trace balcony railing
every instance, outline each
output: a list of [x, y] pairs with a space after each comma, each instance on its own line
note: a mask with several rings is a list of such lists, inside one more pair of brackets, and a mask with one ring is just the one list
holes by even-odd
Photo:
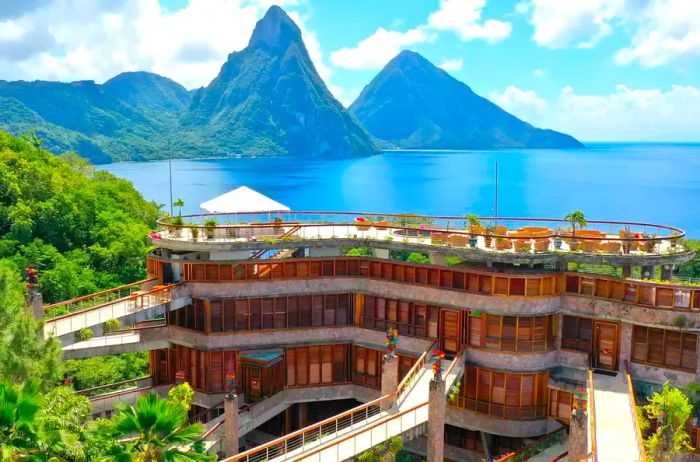
[[[276, 221], [268, 214], [242, 214], [190, 215], [181, 217], [187, 224], [172, 224], [173, 217], [162, 218], [158, 223], [160, 232], [152, 236], [153, 240], [164, 239], [198, 242], [235, 241], [241, 242], [310, 239], [358, 239], [396, 240], [408, 243], [438, 246], [473, 247], [483, 250], [529, 253], [543, 253], [557, 251], [583, 251], [589, 253], [616, 254], [669, 254], [684, 251], [678, 244], [685, 234], [682, 230], [671, 226], [632, 222], [589, 220], [587, 228], [573, 232], [565, 228], [568, 224], [565, 220], [540, 218], [483, 217], [480, 221], [492, 223], [489, 227], [470, 225], [464, 217], [348, 212], [294, 212], [274, 215]], [[209, 226], [203, 224], [207, 219], [224, 220], [228, 223]], [[193, 229], [198, 235], [195, 239]]]
[[437, 343], [434, 342], [429, 349], [422, 354], [409, 370], [398, 385], [395, 396], [395, 400], [397, 404], [400, 404], [404, 398], [416, 381], [432, 355], [432, 353], [437, 347]]

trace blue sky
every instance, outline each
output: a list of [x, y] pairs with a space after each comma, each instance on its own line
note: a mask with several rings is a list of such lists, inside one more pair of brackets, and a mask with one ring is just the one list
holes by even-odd
[[[565, 131], [585, 140], [700, 141], [700, 0], [356, 0], [349, 2], [330, 0], [279, 0], [281, 5], [301, 27], [310, 55], [329, 88], [347, 106], [389, 59], [402, 49], [416, 50], [482, 95], [533, 124]], [[148, 70], [170, 77], [191, 89], [206, 84], [214, 77], [229, 52], [244, 48], [256, 21], [273, 2], [266, 0], [27, 0], [23, 2], [0, 1], [0, 79], [93, 80], [101, 82], [124, 70]]]

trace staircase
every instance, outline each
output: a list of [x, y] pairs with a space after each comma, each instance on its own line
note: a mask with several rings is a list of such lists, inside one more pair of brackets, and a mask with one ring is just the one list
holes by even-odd
[[597, 442], [597, 460], [601, 462], [636, 462], [641, 460], [637, 437], [636, 419], [631, 415], [631, 396], [623, 373], [614, 377], [607, 375], [596, 374], [594, 384], [595, 415]]

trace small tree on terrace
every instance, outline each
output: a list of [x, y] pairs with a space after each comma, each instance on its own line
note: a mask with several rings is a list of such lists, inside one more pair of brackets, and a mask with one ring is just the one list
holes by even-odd
[[182, 214], [182, 208], [183, 208], [185, 204], [183, 199], [182, 198], [178, 198], [173, 202], [173, 206], [179, 208], [178, 215], [179, 216], [183, 215]]
[[571, 225], [572, 231], [572, 235], [574, 238], [577, 226], [580, 229], [584, 228], [588, 225], [583, 212], [579, 210], [574, 211], [564, 216], [564, 220], [565, 220]]
[[[648, 398], [648, 404], [643, 406], [642, 417], [658, 424], [656, 431], [643, 440], [647, 453], [647, 458], [653, 462], [669, 461], [677, 454], [683, 451], [693, 451], [689, 436], [685, 429], [686, 424], [692, 412], [692, 406], [687, 396], [680, 389], [668, 386], [668, 382], [663, 385], [663, 389]], [[643, 428], [649, 426], [649, 422], [641, 422]]]

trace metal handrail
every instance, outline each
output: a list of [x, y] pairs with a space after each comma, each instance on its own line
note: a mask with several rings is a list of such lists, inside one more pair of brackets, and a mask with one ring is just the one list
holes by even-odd
[[448, 368], [445, 372], [445, 377], [446, 387], [448, 394], [450, 389], [456, 380], [457, 380], [458, 374], [454, 374], [455, 376], [451, 383], [448, 383], [450, 376], [453, 372], [460, 364], [464, 366], [464, 356], [467, 350], [467, 346], [463, 345], [457, 354]]
[[[81, 395], [88, 395], [96, 391], [104, 389], [112, 388], [127, 384], [142, 381], [140, 380], [152, 379], [152, 375], [144, 376], [132, 379], [129, 379], [113, 383], [99, 386], [80, 390], [75, 391], [76, 394]], [[114, 390], [117, 391], [122, 391], [120, 390]]]
[[[224, 460], [228, 462], [242, 461], [249, 462], [257, 462], [271, 459], [303, 447], [307, 444], [318, 440], [329, 432], [337, 432], [363, 421], [367, 421], [372, 417], [379, 415], [381, 406], [385, 402], [393, 400], [394, 395], [386, 395], [372, 401], [296, 431], [254, 448]], [[359, 418], [354, 417], [360, 412]]]
[[647, 458], [646, 455], [646, 451], [644, 447], [642, 434], [639, 423], [639, 417], [637, 413], [636, 399], [633, 386], [632, 377], [629, 368], [629, 364], [627, 360], [624, 360], [624, 366], [625, 378], [627, 382], [628, 388], [631, 415], [633, 424], [635, 427], [635, 435], [641, 462], [646, 462]]
[[417, 360], [409, 370], [398, 385], [395, 395], [396, 402], [398, 403], [406, 392], [414, 380], [416, 379], [427, 362], [428, 356], [437, 346], [437, 342], [433, 342], [429, 349], [424, 352]]
[[[125, 297], [119, 294], [123, 291], [128, 290], [130, 295], [132, 293], [143, 285], [157, 280], [157, 278], [148, 278], [139, 281], [113, 288], [104, 290], [90, 294], [51, 304], [44, 305], [43, 310], [47, 312], [63, 306], [78, 304], [93, 299], [105, 296], [108, 297], [112, 294], [117, 294], [117, 298], [112, 300], [123, 298]], [[104, 301], [99, 303], [105, 303]]]

